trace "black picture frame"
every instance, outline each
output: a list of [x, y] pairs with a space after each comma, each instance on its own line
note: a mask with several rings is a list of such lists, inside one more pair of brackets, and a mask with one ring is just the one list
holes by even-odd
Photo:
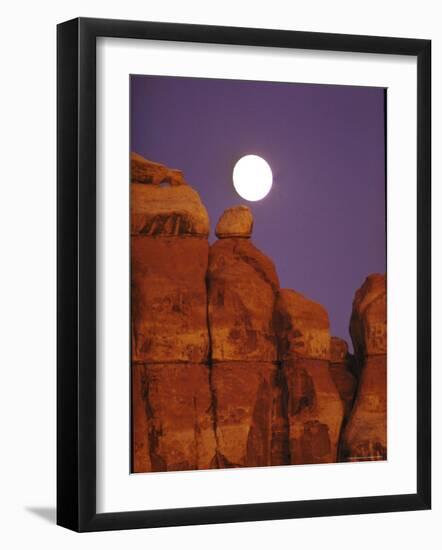
[[[58, 210], [57, 315], [58, 331], [57, 346], [57, 524], [79, 532], [293, 518], [419, 510], [429, 509], [431, 505], [431, 257], [431, 170], [431, 40], [333, 34], [150, 22], [79, 18], [57, 25], [58, 60], [57, 65]], [[216, 506], [109, 513], [96, 513], [96, 236], [96, 37], [110, 37], [237, 45], [297, 48], [317, 50], [404, 55], [417, 57], [417, 408], [417, 493], [366, 497]]]

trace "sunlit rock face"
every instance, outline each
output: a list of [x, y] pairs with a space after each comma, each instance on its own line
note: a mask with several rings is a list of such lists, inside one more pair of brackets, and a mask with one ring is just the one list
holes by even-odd
[[243, 360], [252, 361], [277, 361], [276, 338], [272, 322], [275, 297], [280, 284], [273, 264], [270, 259], [257, 249], [249, 239], [225, 238], [216, 242], [210, 247], [208, 275], [208, 315], [210, 328], [212, 360], [217, 361]]
[[[270, 259], [257, 249], [247, 237], [251, 231], [253, 222], [249, 209], [238, 208], [225, 211], [218, 224], [217, 233], [223, 237], [210, 247], [207, 279], [208, 291], [208, 319], [211, 342], [212, 386], [216, 403], [215, 417], [217, 448], [220, 467], [243, 466], [263, 466], [275, 463], [286, 463], [288, 456], [284, 448], [287, 435], [281, 435], [286, 427], [282, 418], [282, 395], [277, 386], [279, 371], [276, 341], [273, 323], [274, 305], [279, 282], [274, 266]], [[232, 230], [228, 230], [231, 222]]]
[[208, 263], [208, 242], [206, 238], [182, 237], [152, 237], [136, 235], [131, 239], [132, 272], [131, 305], [132, 327], [132, 360], [144, 362], [163, 362], [180, 361], [207, 362], [209, 350], [209, 338], [207, 326], [207, 300], [205, 279]]
[[[207, 325], [207, 301], [205, 280], [208, 263], [208, 239], [209, 225], [207, 213], [197, 193], [184, 182], [181, 172], [174, 171], [133, 154], [131, 161], [133, 178], [131, 186], [132, 198], [131, 217], [132, 221], [131, 242], [132, 360], [146, 362], [172, 362], [179, 361], [208, 362], [209, 339]], [[168, 182], [177, 172], [181, 175], [172, 187]]]
[[209, 233], [209, 218], [206, 209], [202, 203], [198, 194], [191, 186], [187, 185], [181, 171], [170, 169], [160, 164], [149, 161], [134, 153], [131, 157], [131, 235], [156, 236], [160, 237], [171, 236], [194, 236], [207, 237]]
[[340, 432], [343, 419], [343, 405], [336, 387], [331, 377], [329, 369], [330, 351], [330, 340], [328, 315], [322, 306], [291, 290], [285, 289], [280, 291], [275, 310], [275, 325], [278, 336], [280, 357], [286, 382], [288, 399], [287, 406], [287, 413], [289, 428], [290, 463], [297, 464], [329, 463], [337, 460]]
[[253, 216], [251, 210], [246, 206], [241, 205], [226, 209], [217, 224], [215, 232], [218, 239], [236, 237], [243, 238], [250, 238], [253, 230]]
[[345, 431], [343, 441], [343, 453], [345, 458], [350, 461], [367, 460], [383, 460], [387, 458], [387, 383], [386, 368], [387, 332], [386, 275], [373, 274], [369, 276], [355, 295], [350, 325], [350, 330], [356, 355], [360, 368], [360, 377], [356, 400]]
[[138, 156], [132, 156], [131, 262], [132, 380], [133, 415], [133, 471], [154, 471], [207, 468], [215, 458], [215, 451], [212, 410], [212, 396], [209, 385], [209, 337], [207, 323], [207, 306], [206, 277], [209, 247], [207, 238], [209, 225], [207, 213], [196, 192], [184, 182], [181, 172], [145, 160]]

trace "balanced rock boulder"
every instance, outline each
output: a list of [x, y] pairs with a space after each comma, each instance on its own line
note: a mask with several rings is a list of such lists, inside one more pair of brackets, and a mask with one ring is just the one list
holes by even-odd
[[247, 206], [240, 205], [226, 209], [219, 220], [215, 230], [216, 235], [219, 239], [236, 237], [239, 238], [250, 238], [253, 230], [253, 214]]
[[323, 307], [292, 290], [283, 289], [279, 293], [275, 309], [275, 326], [277, 331], [279, 344], [279, 355], [286, 381], [288, 398], [287, 411], [289, 430], [289, 442], [290, 464], [307, 464], [336, 462], [343, 415], [343, 405], [329, 371], [330, 351], [330, 339], [328, 315]]
[[372, 460], [385, 460], [387, 456], [387, 374], [386, 370], [387, 328], [386, 276], [378, 274], [369, 275], [355, 296], [350, 325], [350, 331], [360, 371], [360, 379], [356, 399], [347, 425], [345, 429], [343, 441], [343, 457], [349, 461]]
[[[211, 394], [209, 384], [209, 338], [207, 322], [207, 302], [206, 279], [209, 247], [208, 242], [209, 222], [207, 213], [197, 193], [186, 183], [180, 173], [133, 155], [131, 160], [132, 172], [131, 195], [131, 290], [132, 356], [133, 432], [134, 471], [152, 471], [206, 467], [215, 456], [213, 424], [207, 419], [211, 414]], [[211, 438], [203, 431], [212, 432]]]

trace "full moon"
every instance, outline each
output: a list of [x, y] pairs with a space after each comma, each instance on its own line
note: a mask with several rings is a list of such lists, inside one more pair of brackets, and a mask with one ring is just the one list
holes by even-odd
[[249, 201], [258, 201], [264, 198], [269, 192], [272, 186], [272, 182], [273, 178], [271, 169], [269, 165], [263, 158], [256, 155], [246, 155], [238, 160], [233, 171], [233, 183], [236, 191], [241, 197]]

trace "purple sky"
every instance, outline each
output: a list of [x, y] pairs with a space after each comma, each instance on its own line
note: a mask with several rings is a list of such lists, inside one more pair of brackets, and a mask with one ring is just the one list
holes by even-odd
[[[211, 224], [211, 241], [215, 240], [214, 227], [225, 208], [238, 204], [248, 204], [254, 215], [253, 243], [274, 261], [283, 287], [292, 288], [323, 304], [329, 312], [332, 334], [350, 340], [348, 331], [353, 295], [369, 273], [386, 272], [385, 213], [385, 191], [384, 88], [374, 88], [149, 76], [131, 76], [131, 150], [151, 160], [183, 170], [186, 179], [199, 193], [209, 213]], [[232, 184], [232, 171], [237, 159], [246, 154], [259, 154], [270, 164], [274, 177], [272, 190], [262, 201], [248, 202], [237, 195]]]

